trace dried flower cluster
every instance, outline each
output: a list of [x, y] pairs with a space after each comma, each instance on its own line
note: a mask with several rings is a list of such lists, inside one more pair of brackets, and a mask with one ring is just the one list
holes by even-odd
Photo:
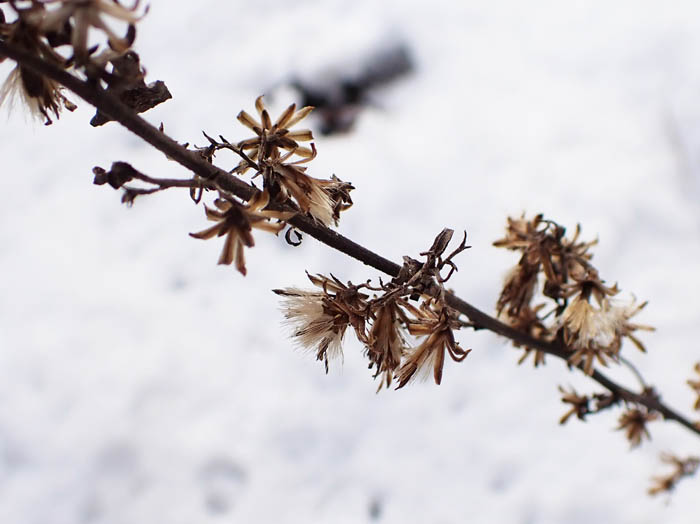
[[[591, 263], [592, 255], [589, 251], [597, 242], [579, 242], [580, 226], [570, 240], [565, 235], [565, 228], [537, 214], [532, 220], [508, 218], [507, 235], [493, 244], [498, 247], [502, 247], [522, 253], [519, 263], [509, 273], [497, 303], [497, 310], [500, 317], [513, 327], [543, 341], [560, 341], [572, 351], [568, 361], [573, 365], [581, 365], [587, 374], [593, 374], [595, 360], [606, 367], [609, 361], [618, 361], [623, 338], [629, 338], [642, 352], [645, 348], [633, 332], [653, 329], [630, 321], [647, 303], [636, 304], [634, 300], [627, 304], [618, 303], [613, 297], [619, 293], [617, 286], [607, 286]], [[543, 353], [535, 350], [535, 365], [545, 362]], [[522, 361], [533, 349], [526, 346]], [[532, 303], [541, 296], [546, 302]]]
[[[259, 121], [244, 111], [239, 112], [237, 120], [255, 133], [255, 137], [232, 144], [223, 137], [218, 141], [205, 134], [210, 145], [196, 149], [201, 156], [211, 162], [217, 150], [226, 149], [234, 151], [242, 160], [230, 171], [241, 176], [253, 168], [253, 179], [261, 175], [263, 182], [263, 188], [257, 191], [256, 196], [248, 205], [247, 220], [254, 227], [272, 232], [276, 234], [285, 227], [285, 221], [294, 216], [296, 212], [274, 212], [265, 208], [269, 203], [286, 204], [312, 217], [318, 222], [326, 226], [339, 221], [340, 213], [353, 205], [349, 192], [354, 188], [350, 183], [344, 182], [334, 176], [329, 180], [316, 179], [306, 174], [306, 167], [301, 165], [310, 161], [316, 156], [316, 148], [312, 142], [308, 148], [298, 143], [313, 140], [313, 133], [307, 129], [291, 131], [291, 127], [306, 117], [314, 108], [307, 107], [297, 110], [295, 104], [290, 105], [273, 123], [261, 96], [256, 99], [255, 106], [259, 116]], [[219, 264], [229, 264], [235, 259], [237, 268], [244, 276], [246, 272], [242, 256], [243, 246], [252, 247], [253, 241], [248, 228], [247, 235], [237, 235], [238, 242], [229, 241], [233, 234], [230, 225], [238, 221], [206, 208], [207, 217], [227, 224], [227, 243], [219, 260]], [[216, 226], [191, 236], [206, 239], [224, 234], [221, 229], [217, 230]], [[235, 208], [229, 207], [225, 213], [240, 213], [234, 209], [247, 209], [245, 204], [236, 201], [232, 195], [228, 195], [229, 205], [235, 204]], [[275, 225], [268, 222], [272, 217], [280, 220]], [[256, 220], [251, 220], [252, 212]]]
[[[400, 275], [388, 283], [372, 288], [369, 283], [357, 285], [344, 284], [335, 277], [308, 276], [321, 291], [310, 291], [293, 288], [273, 290], [284, 299], [283, 310], [288, 323], [294, 327], [293, 335], [300, 346], [313, 350], [328, 370], [328, 357], [342, 357], [342, 343], [345, 332], [350, 327], [364, 346], [370, 369], [374, 369], [374, 378], [381, 377], [379, 387], [389, 387], [395, 379], [400, 389], [417, 376], [432, 374], [435, 382], [440, 385], [446, 356], [457, 362], [464, 360], [470, 350], [464, 350], [456, 341], [453, 332], [463, 326], [458, 313], [445, 305], [443, 283], [456, 268], [451, 258], [468, 247], [463, 244], [443, 260], [442, 255], [452, 235], [452, 230], [444, 230], [438, 237], [429, 251], [422, 253], [427, 258], [423, 264], [408, 257]], [[414, 348], [407, 343], [409, 336], [417, 337], [420, 341]], [[443, 279], [439, 273], [446, 265], [451, 267], [450, 273]], [[368, 292], [375, 292], [371, 298]]]
[[209, 157], [219, 149], [230, 149], [240, 156], [241, 160], [230, 172], [242, 175], [253, 169], [253, 179], [260, 176], [262, 180], [262, 190], [273, 202], [292, 204], [302, 212], [311, 216], [319, 223], [328, 226], [338, 223], [341, 212], [350, 208], [353, 203], [349, 193], [354, 187], [334, 176], [330, 179], [318, 179], [306, 174], [307, 166], [303, 165], [314, 159], [317, 153], [315, 145], [304, 146], [299, 143], [313, 141], [312, 131], [308, 129], [292, 130], [290, 128], [305, 118], [314, 108], [309, 106], [297, 110], [295, 104], [291, 105], [273, 122], [261, 96], [256, 99], [255, 106], [259, 119], [256, 119], [245, 111], [240, 111], [237, 117], [240, 123], [255, 133], [254, 137], [232, 144], [221, 136], [221, 143], [207, 136], [210, 143], [208, 150]]
[[[564, 425], [574, 414], [579, 419], [585, 421], [587, 416], [591, 415], [621, 404], [623, 399], [612, 393], [598, 393], [591, 395], [580, 395], [574, 390], [567, 391], [560, 386], [559, 390], [562, 395], [561, 401], [571, 406], [569, 410], [561, 417], [559, 423]], [[641, 443], [643, 437], [651, 439], [647, 426], [649, 422], [659, 419], [659, 413], [639, 404], [630, 404], [625, 400], [625, 409], [618, 419], [619, 424], [616, 429], [625, 431], [625, 435], [632, 448], [638, 447]], [[652, 398], [655, 394], [653, 389], [645, 389], [643, 394]]]
[[[130, 50], [136, 36], [135, 24], [144, 16], [147, 10], [139, 11], [140, 0], [130, 7], [123, 6], [118, 0], [12, 0], [7, 3], [12, 12], [13, 20], [7, 21], [5, 12], [0, 9], [0, 40], [9, 43], [42, 60], [66, 71], [78, 71], [96, 84], [100, 84], [137, 112], [142, 112], [170, 98], [170, 93], [162, 82], [145, 85], [144, 73], [139, 64], [138, 55]], [[76, 106], [65, 97], [60, 84], [18, 63], [0, 89], [0, 104], [20, 98], [33, 117], [43, 119], [46, 125], [51, 125], [53, 117], [58, 119], [63, 108], [73, 111]], [[107, 40], [107, 47], [98, 52], [100, 44], [90, 45], [90, 35], [93, 30], [103, 33]], [[118, 35], [111, 26], [108, 18], [126, 25], [125, 36]], [[99, 113], [92, 125], [100, 125], [110, 119]]]
[[[620, 304], [613, 297], [619, 293], [617, 285], [607, 286], [593, 265], [591, 249], [597, 241], [585, 242], [579, 240], [581, 229], [577, 226], [574, 236], [567, 238], [565, 228], [539, 214], [529, 220], [524, 217], [517, 219], [509, 218], [505, 237], [496, 241], [493, 245], [522, 253], [519, 262], [508, 274], [496, 306], [499, 317], [512, 327], [538, 341], [548, 344], [553, 343], [568, 351], [568, 364], [580, 367], [586, 374], [593, 375], [595, 361], [606, 367], [610, 361], [619, 362], [623, 339], [628, 338], [641, 352], [646, 350], [634, 332], [653, 329], [630, 321], [647, 303]], [[649, 438], [648, 423], [659, 418], [659, 413], [638, 402], [614, 393], [580, 395], [573, 389], [567, 391], [561, 387], [562, 401], [570, 407], [560, 419], [560, 424], [565, 424], [573, 415], [584, 421], [587, 416], [624, 403], [625, 409], [619, 419], [618, 429], [624, 431], [632, 447], [639, 446], [643, 437]], [[525, 346], [521, 362], [533, 352], [535, 366], [544, 363], [544, 350]], [[651, 400], [656, 399], [654, 390], [643, 384], [643, 396]], [[522, 343], [514, 342], [515, 347], [521, 347]]]

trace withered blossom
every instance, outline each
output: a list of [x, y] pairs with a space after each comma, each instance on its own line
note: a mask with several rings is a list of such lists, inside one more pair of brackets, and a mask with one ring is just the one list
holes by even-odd
[[[700, 380], [692, 380], [688, 379], [687, 383], [694, 391], [698, 396], [694, 404], [694, 409], [696, 410], [700, 409]], [[700, 362], [695, 364], [694, 369], [696, 373], [700, 374]]]
[[569, 304], [562, 317], [562, 327], [564, 342], [574, 350], [568, 361], [573, 365], [578, 365], [583, 362], [583, 369], [586, 374], [592, 374], [595, 358], [599, 361], [601, 365], [608, 366], [608, 359], [617, 359], [617, 351], [615, 341], [616, 334], [614, 318], [608, 312], [593, 306], [586, 300], [579, 296]]
[[[516, 310], [530, 299], [533, 285], [533, 273], [541, 272], [544, 276], [543, 291], [544, 295], [558, 302], [566, 298], [562, 286], [576, 275], [584, 273], [591, 267], [589, 262], [592, 256], [587, 250], [598, 241], [586, 242], [577, 242], [581, 230], [578, 226], [572, 240], [565, 237], [566, 229], [539, 214], [529, 221], [524, 216], [519, 219], [508, 218], [508, 224], [505, 238], [493, 242], [494, 246], [523, 252], [517, 270], [520, 274], [512, 273], [499, 300], [499, 310], [508, 306]], [[520, 284], [525, 289], [518, 289]]]
[[330, 180], [317, 180], [328, 195], [333, 205], [333, 219], [336, 225], [338, 225], [341, 213], [352, 207], [353, 203], [350, 193], [355, 188], [351, 183], [340, 180], [336, 175], [332, 175]]
[[317, 360], [323, 361], [327, 372], [329, 359], [342, 357], [342, 343], [348, 324], [347, 319], [341, 311], [333, 312], [333, 307], [328, 305], [325, 293], [294, 288], [272, 290], [284, 298], [283, 310], [288, 323], [294, 327], [293, 335], [300, 347], [316, 351]]
[[327, 373], [329, 368], [329, 359], [342, 357], [342, 342], [347, 328], [352, 327], [360, 340], [366, 343], [365, 322], [367, 311], [367, 295], [360, 292], [358, 286], [346, 285], [334, 278], [307, 275], [311, 281], [323, 291], [312, 291], [290, 288], [272, 290], [283, 298], [283, 311], [288, 323], [294, 328], [293, 335], [300, 347], [315, 351], [317, 360], [323, 361]]
[[375, 378], [383, 373], [378, 390], [384, 385], [388, 388], [391, 384], [394, 374], [400, 363], [406, 349], [406, 343], [402, 334], [401, 313], [397, 300], [387, 300], [380, 303], [374, 314], [374, 319], [366, 342], [367, 354], [370, 361], [370, 368], [375, 367]]
[[586, 416], [600, 412], [620, 403], [620, 398], [615, 394], [610, 392], [602, 393], [597, 393], [590, 395], [579, 395], [572, 387], [570, 391], [566, 391], [562, 386], [557, 386], [562, 395], [561, 401], [566, 404], [571, 404], [571, 409], [561, 417], [559, 423], [562, 424], [566, 423], [571, 416], [575, 414], [578, 419], [585, 421]]
[[612, 286], [606, 286], [599, 276], [598, 272], [594, 267], [590, 266], [584, 268], [579, 266], [568, 274], [571, 282], [562, 284], [562, 296], [568, 298], [574, 296], [580, 296], [590, 301], [592, 297], [598, 305], [602, 305], [610, 297], [616, 296], [619, 292], [616, 284]]
[[431, 369], [435, 383], [439, 385], [441, 381], [446, 352], [455, 362], [460, 362], [465, 359], [471, 349], [463, 350], [455, 340], [453, 330], [461, 327], [458, 318], [458, 314], [446, 306], [439, 304], [432, 306], [425, 301], [420, 308], [410, 307], [411, 313], [416, 317], [408, 321], [407, 328], [411, 335], [426, 337], [418, 346], [407, 351], [407, 354], [403, 363], [396, 373], [398, 384], [397, 389], [404, 387], [417, 374], [428, 374]]
[[520, 316], [520, 311], [525, 308], [529, 308], [538, 283], [539, 264], [532, 265], [522, 260], [521, 263], [513, 267], [506, 277], [501, 294], [499, 297], [496, 308], [498, 315], [502, 315], [505, 309], [508, 317], [516, 318]]
[[[72, 111], [77, 107], [62, 94], [63, 87], [54, 81], [18, 64], [10, 73], [0, 89], [0, 105], [6, 103], [10, 106], [19, 98], [29, 111], [32, 117], [44, 120], [46, 125], [50, 125], [52, 121], [51, 114], [58, 119], [63, 108]], [[43, 5], [33, 4], [29, 7], [21, 9], [17, 8], [18, 18], [9, 24], [0, 19], [0, 38], [19, 47], [25, 51], [54, 65], [63, 68], [64, 64], [63, 58], [50, 47], [42, 37], [41, 33], [35, 27], [36, 22], [44, 16], [45, 12]], [[5, 58], [0, 57], [0, 63]]]
[[[501, 315], [502, 320], [515, 329], [529, 335], [538, 340], [546, 341], [551, 339], [552, 335], [539, 316], [540, 310], [544, 308], [546, 304], [540, 304], [533, 308], [529, 306], [523, 307], [519, 309], [517, 317], [512, 317], [506, 314]], [[514, 347], [523, 347], [524, 352], [517, 364], [522, 364], [530, 354], [534, 354], [534, 366], [536, 367], [545, 363], [545, 355], [544, 351], [525, 346], [517, 342], [513, 342]]]
[[263, 173], [265, 191], [269, 192], [276, 200], [283, 201], [290, 197], [296, 202], [302, 212], [307, 213], [317, 221], [326, 226], [330, 226], [335, 220], [337, 203], [333, 201], [323, 181], [309, 176], [305, 172], [307, 168], [298, 164], [312, 160], [312, 157], [289, 163], [284, 162], [293, 152], [291, 151], [279, 158], [275, 152], [272, 157], [262, 165], [265, 166]]
[[[256, 137], [239, 142], [237, 147], [246, 152], [250, 160], [267, 159], [273, 156], [280, 157], [280, 149], [286, 150], [304, 158], [311, 158], [315, 157], [315, 151], [311, 148], [301, 146], [297, 143], [313, 140], [312, 132], [307, 129], [291, 131], [290, 128], [306, 117], [314, 109], [310, 105], [297, 110], [295, 104], [290, 105], [273, 124], [268, 111], [263, 104], [263, 95], [256, 98], [255, 106], [260, 118], [259, 122], [243, 109], [236, 118], [244, 125], [256, 133]], [[246, 160], [242, 160], [233, 171], [243, 175], [251, 166]]]
[[[353, 188], [351, 184], [342, 181], [335, 177], [330, 180], [320, 180], [306, 174], [307, 167], [302, 165], [316, 157], [316, 150], [313, 143], [308, 147], [300, 146], [299, 142], [309, 141], [313, 139], [312, 131], [308, 130], [291, 131], [290, 128], [308, 115], [313, 108], [308, 106], [296, 111], [296, 104], [290, 105], [273, 124], [261, 96], [256, 99], [256, 108], [260, 117], [259, 121], [244, 111], [240, 112], [237, 118], [244, 125], [256, 133], [256, 137], [239, 142], [234, 150], [244, 157], [232, 172], [243, 174], [253, 167], [257, 170], [255, 176], [263, 176], [263, 190], [268, 193], [273, 200], [280, 202], [292, 199], [303, 213], [307, 213], [318, 222], [326, 226], [337, 223], [341, 212], [349, 208], [352, 203], [349, 193]], [[294, 160], [295, 155], [302, 158]]]
[[53, 123], [51, 116], [58, 119], [63, 108], [72, 112], [77, 106], [65, 97], [62, 93], [63, 88], [56, 82], [44, 76], [35, 73], [29, 69], [16, 65], [0, 88], [0, 106], [6, 103], [11, 107], [18, 98], [29, 111], [30, 115], [35, 118], [44, 120], [45, 126]]
[[628, 409], [622, 413], [619, 419], [619, 426], [615, 429], [626, 431], [626, 437], [630, 443], [631, 447], [634, 448], [640, 445], [642, 437], [645, 436], [649, 441], [651, 438], [646, 425], [649, 422], [658, 419], [659, 415], [657, 412], [651, 412], [646, 409], [641, 407]]
[[578, 365], [583, 362], [584, 373], [593, 374], [593, 362], [597, 359], [602, 365], [607, 366], [609, 359], [617, 361], [623, 337], [629, 337], [639, 349], [644, 351], [644, 345], [632, 334], [636, 329], [652, 330], [652, 327], [629, 323], [630, 318], [639, 312], [646, 304], [636, 305], [634, 301], [627, 305], [621, 306], [615, 305], [609, 300], [603, 297], [600, 308], [591, 304], [579, 294], [568, 306], [561, 317], [561, 323], [564, 342], [574, 351], [568, 361], [573, 365]]
[[653, 484], [648, 490], [649, 495], [657, 495], [664, 492], [670, 492], [675, 488], [679, 481], [686, 477], [694, 476], [700, 467], [700, 457], [691, 456], [683, 459], [669, 453], [662, 453], [661, 458], [662, 462], [669, 464], [675, 469], [669, 474], [662, 476], [652, 477]]
[[[213, 226], [197, 233], [189, 233], [193, 238], [204, 239], [225, 236], [225, 242], [217, 264], [229, 265], [234, 263], [237, 270], [245, 276], [247, 272], [245, 264], [244, 247], [254, 247], [254, 241], [251, 230], [254, 228], [278, 234], [285, 226], [284, 220], [290, 218], [291, 214], [262, 210], [267, 204], [267, 200], [262, 196], [247, 205], [232, 201], [219, 198], [214, 203], [217, 209], [212, 209], [205, 205], [205, 212], [208, 219], [217, 222]], [[280, 220], [276, 223], [270, 222], [272, 218]]]
[[[629, 338], [632, 343], [642, 352], [646, 352], [646, 348], [643, 344], [633, 333], [638, 330], [649, 331], [655, 331], [654, 327], [646, 325], [631, 323], [629, 321], [632, 317], [641, 311], [648, 303], [647, 301], [637, 305], [634, 299], [628, 304], [619, 306], [615, 305], [611, 307], [611, 315], [613, 315], [616, 332], [618, 336], [616, 342], [620, 344], [623, 337]], [[617, 349], [619, 350], [619, 344]]]
[[562, 394], [561, 402], [571, 405], [571, 408], [560, 418], [559, 423], [561, 425], [565, 424], [572, 415], [576, 415], [577, 418], [581, 420], [585, 420], [585, 416], [591, 413], [589, 405], [590, 399], [588, 395], [581, 396], [571, 387], [571, 391], [567, 391], [561, 386], [557, 387]]
[[[88, 46], [88, 39], [90, 28], [94, 28], [104, 33], [107, 37], [110, 48], [118, 53], [122, 53], [128, 50], [133, 43], [135, 36], [135, 23], [142, 19], [146, 12], [138, 13], [141, 0], [136, 0], [131, 7], [124, 6], [117, 0], [44, 0], [44, 4], [60, 4], [54, 9], [48, 11], [39, 24], [39, 29], [43, 32], [61, 32], [68, 26], [70, 34], [70, 40], [76, 61], [81, 64], [86, 60], [90, 53]], [[129, 28], [125, 36], [118, 36], [105, 21], [105, 16], [129, 24]]]

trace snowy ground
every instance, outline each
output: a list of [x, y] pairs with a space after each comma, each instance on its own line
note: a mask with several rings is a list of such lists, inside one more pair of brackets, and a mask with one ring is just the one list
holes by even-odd
[[[378, 394], [353, 340], [346, 344], [344, 365], [334, 364], [329, 374], [288, 340], [272, 288], [305, 284], [304, 269], [359, 281], [379, 274], [309, 239], [296, 249], [261, 233], [249, 255], [249, 277], [215, 264], [221, 244], [187, 237], [206, 225], [202, 211], [177, 191], [139, 200], [131, 210], [121, 205], [116, 191], [91, 185], [91, 167], [121, 159], [154, 176], [187, 176], [184, 171], [114, 124], [95, 130], [86, 124], [93, 112], [85, 103], [49, 128], [25, 122], [18, 110], [0, 128], [2, 160], [0, 245], [0, 523], [33, 524], [155, 522], [610, 523], [695, 522], [699, 511], [698, 479], [684, 482], [670, 500], [645, 496], [651, 475], [666, 472], [657, 461], [659, 451], [699, 454], [697, 440], [676, 424], [652, 424], [653, 441], [630, 453], [612, 412], [561, 427], [556, 423], [565, 410], [555, 387], [572, 384], [582, 393], [600, 389], [551, 358], [544, 369], [515, 365], [519, 353], [491, 334], [462, 332], [461, 343], [474, 350], [463, 364], [448, 363], [441, 387], [426, 383]], [[650, 304], [641, 319], [659, 330], [644, 337], [650, 354], [626, 353], [672, 404], [688, 414], [694, 397], [684, 383], [699, 357], [697, 342], [700, 279], [700, 10], [695, 2], [526, 2], [231, 2], [151, 1], [151, 12], [141, 24], [136, 45], [152, 79], [165, 79], [175, 98], [146, 115], [178, 140], [202, 144], [200, 130], [238, 140], [246, 135], [234, 116], [264, 90], [274, 93], [273, 108], [285, 107], [291, 92], [277, 87], [294, 73], [310, 79], [352, 67], [370, 50], [388, 42], [407, 41], [417, 65], [413, 75], [379, 93], [350, 134], [316, 139], [319, 155], [310, 169], [318, 178], [335, 174], [355, 184], [355, 207], [343, 217], [339, 231], [394, 260], [424, 250], [443, 227], [468, 230], [471, 246], [451, 284], [462, 297], [491, 312], [504, 274], [516, 258], [489, 245], [501, 236], [507, 215], [542, 212], [568, 226], [581, 222], [587, 238], [600, 237], [595, 259], [603, 277]], [[629, 372], [613, 369], [610, 374], [633, 386]], [[233, 159], [221, 154], [219, 164], [229, 168]]]

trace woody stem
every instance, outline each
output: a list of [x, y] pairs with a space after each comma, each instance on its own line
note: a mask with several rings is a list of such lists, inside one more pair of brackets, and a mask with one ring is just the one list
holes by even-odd
[[[255, 188], [212, 164], [193, 151], [187, 149], [144, 120], [131, 109], [100, 87], [78, 78], [54, 64], [41, 59], [8, 42], [0, 41], [0, 54], [8, 57], [26, 67], [61, 84], [167, 156], [207, 181], [213, 182], [220, 189], [231, 193], [245, 200], [250, 200], [256, 192]], [[397, 264], [328, 228], [318, 223], [309, 216], [297, 214], [287, 222], [321, 242], [384, 273], [393, 277], [397, 276], [401, 267]], [[448, 305], [468, 317], [476, 328], [489, 330], [523, 346], [533, 348], [567, 361], [572, 352], [560, 343], [538, 340], [499, 321], [451, 293], [446, 293], [445, 298]], [[596, 370], [590, 377], [620, 398], [645, 406], [649, 409], [661, 413], [666, 420], [673, 420], [700, 436], [700, 428], [662, 402], [659, 398], [632, 392], [608, 378]], [[287, 205], [280, 205], [278, 209], [290, 211], [295, 209]]]

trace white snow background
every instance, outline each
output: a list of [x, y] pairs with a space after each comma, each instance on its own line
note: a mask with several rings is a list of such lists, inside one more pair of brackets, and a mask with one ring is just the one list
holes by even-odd
[[[521, 353], [490, 333], [461, 331], [459, 341], [474, 350], [461, 365], [447, 361], [442, 386], [427, 382], [377, 394], [359, 345], [348, 333], [343, 364], [334, 361], [328, 376], [312, 355], [293, 349], [272, 288], [307, 284], [304, 271], [329, 273], [357, 283], [380, 274], [306, 237], [300, 248], [258, 231], [255, 248], [247, 252], [249, 276], [215, 264], [222, 242], [194, 240], [186, 234], [207, 227], [202, 208], [179, 189], [140, 199], [128, 210], [112, 188], [92, 186], [91, 167], [122, 160], [153, 176], [186, 177], [188, 173], [113, 122], [96, 130], [87, 125], [94, 109], [77, 99], [80, 108], [49, 127], [27, 122], [18, 107], [0, 129], [0, 522], [10, 524], [275, 522], [280, 523], [690, 523], [700, 521], [700, 479], [685, 480], [671, 497], [647, 497], [651, 476], [666, 473], [658, 453], [698, 454], [698, 439], [675, 423], [652, 423], [652, 441], [633, 451], [616, 427], [619, 410], [558, 426], [564, 411], [556, 386], [562, 384], [590, 394], [602, 388], [550, 357], [543, 368], [515, 364]], [[295, 95], [279, 86], [293, 74], [312, 79], [349, 70], [374, 49], [400, 40], [408, 44], [416, 65], [413, 74], [380, 91], [349, 134], [316, 138], [319, 154], [308, 171], [321, 179], [334, 174], [355, 184], [355, 206], [343, 216], [338, 231], [395, 261], [426, 249], [443, 226], [468, 231], [471, 248], [457, 259], [460, 270], [449, 283], [461, 297], [491, 313], [505, 275], [518, 256], [490, 245], [503, 234], [506, 216], [542, 212], [570, 228], [581, 222], [584, 238], [600, 238], [594, 259], [602, 277], [650, 304], [638, 320], [659, 330], [642, 336], [650, 352], [645, 356], [629, 345], [622, 349], [670, 404], [689, 415], [694, 398], [686, 383], [699, 356], [697, 337], [700, 300], [700, 10], [696, 2], [594, 1], [413, 2], [329, 1], [192, 2], [152, 0], [150, 12], [139, 25], [136, 47], [152, 80], [164, 79], [175, 98], [144, 115], [179, 141], [204, 145], [201, 130], [236, 141], [248, 136], [234, 117], [264, 91], [275, 116]], [[628, 370], [613, 367], [608, 373], [631, 387], [638, 387]], [[224, 152], [216, 160], [228, 169], [236, 160]]]

